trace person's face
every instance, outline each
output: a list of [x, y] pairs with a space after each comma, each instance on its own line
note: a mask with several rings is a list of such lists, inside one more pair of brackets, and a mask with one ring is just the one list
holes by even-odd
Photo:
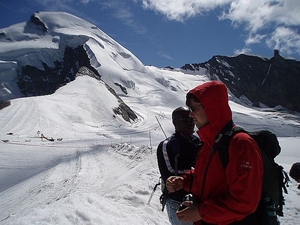
[[194, 130], [195, 124], [192, 118], [188, 116], [190, 115], [189, 114], [185, 114], [187, 115], [182, 116], [179, 118], [173, 120], [173, 122], [177, 131], [181, 133], [183, 135], [187, 137], [188, 137], [194, 133]]
[[207, 117], [203, 107], [201, 103], [196, 102], [191, 99], [190, 104], [190, 113], [189, 115], [192, 119], [193, 117], [194, 122], [198, 129], [200, 129], [210, 123]]

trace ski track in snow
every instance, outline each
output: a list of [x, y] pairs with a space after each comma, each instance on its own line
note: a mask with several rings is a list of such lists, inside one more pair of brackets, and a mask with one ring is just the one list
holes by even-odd
[[[0, 224], [10, 224], [8, 219], [14, 217], [23, 216], [14, 221], [13, 224], [26, 224], [27, 218], [30, 224], [46, 224], [54, 222], [56, 212], [49, 212], [48, 217], [33, 223], [35, 215], [44, 214], [56, 204], [63, 204], [66, 211], [58, 212], [66, 216], [57, 218], [57, 223], [62, 224], [85, 224], [92, 221], [98, 221], [101, 225], [101, 211], [107, 214], [107, 210], [111, 210], [112, 217], [111, 224], [115, 222], [113, 218], [114, 208], [122, 213], [122, 204], [128, 205], [132, 205], [132, 217], [135, 214], [140, 214], [140, 208], [149, 207], [150, 212], [155, 209], [145, 204], [147, 202], [154, 184], [152, 179], [153, 175], [160, 177], [157, 173], [155, 160], [150, 160], [152, 165], [145, 166], [144, 162], [145, 158], [154, 156], [152, 150], [145, 146], [138, 148], [124, 144], [126, 145], [104, 146], [94, 146], [89, 151], [83, 152], [77, 151], [75, 155], [66, 157], [47, 171], [42, 172], [14, 186], [10, 189], [2, 192], [2, 199], [10, 204], [2, 204], [0, 209], [2, 213], [0, 220]], [[95, 210], [99, 211], [99, 218], [91, 218], [90, 215], [85, 208], [81, 209], [80, 205], [86, 205], [87, 203], [92, 211]], [[161, 214], [160, 222], [166, 221], [165, 215], [156, 209], [155, 213]], [[109, 205], [103, 205], [97, 200], [105, 197], [105, 202], [110, 202]], [[11, 196], [10, 194], [14, 192], [12, 189], [23, 190], [23, 192], [15, 192], [20, 196]], [[136, 180], [137, 178], [139, 183], [141, 178], [146, 186], [141, 189]], [[30, 201], [30, 205], [22, 206], [22, 202]], [[150, 222], [151, 218], [148, 218], [148, 224], [159, 224], [154, 221]], [[145, 224], [144, 219], [137, 217], [140, 223]], [[120, 224], [125, 224], [126, 218]], [[147, 219], [147, 214], [143, 216]], [[128, 218], [129, 223], [132, 218]], [[120, 163], [123, 159], [124, 163]], [[122, 196], [121, 200], [118, 196]]]

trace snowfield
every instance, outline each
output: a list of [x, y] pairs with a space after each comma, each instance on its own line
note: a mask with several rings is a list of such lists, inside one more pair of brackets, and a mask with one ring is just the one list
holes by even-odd
[[[88, 76], [81, 76], [52, 95], [17, 99], [13, 100], [11, 106], [0, 110], [0, 162], [1, 166], [0, 181], [0, 224], [117, 224], [169, 224], [166, 213], [161, 211], [159, 202], [160, 188], [158, 187], [149, 204], [149, 199], [154, 186], [158, 181], [159, 175], [156, 159], [156, 146], [165, 136], [158, 123], [160, 122], [167, 136], [173, 132], [171, 121], [171, 111], [184, 103], [184, 93], [181, 100], [178, 93], [172, 94], [172, 90], [158, 92], [153, 98], [164, 100], [156, 105], [148, 101], [149, 95], [142, 96], [139, 100], [124, 96], [124, 101], [137, 112], [139, 118], [131, 124], [124, 121], [119, 117], [114, 118], [108, 105], [113, 105], [114, 99], [107, 99], [106, 90], [101, 82]], [[282, 149], [282, 153], [276, 159], [288, 170], [293, 162], [300, 161], [299, 151], [298, 147], [300, 143], [299, 134], [300, 130], [298, 114], [290, 114], [269, 110], [257, 110], [230, 101], [236, 123], [250, 130], [268, 128], [278, 134]], [[286, 195], [285, 217], [281, 218], [282, 224], [294, 224], [298, 222], [300, 209], [299, 200], [300, 194], [295, 181], [291, 181], [288, 195]], [[41, 133], [47, 138], [53, 141], [41, 138]], [[174, 71], [170, 78], [174, 79]], [[103, 105], [104, 101], [111, 102]], [[147, 99], [143, 103], [141, 99]]]

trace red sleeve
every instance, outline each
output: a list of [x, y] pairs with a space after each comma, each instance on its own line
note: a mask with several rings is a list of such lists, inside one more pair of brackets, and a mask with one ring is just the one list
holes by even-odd
[[215, 224], [227, 224], [231, 222], [241, 220], [253, 212], [254, 212], [257, 207], [261, 197], [263, 177], [263, 164], [261, 154], [257, 144], [247, 133], [238, 133], [231, 140], [229, 148], [229, 162], [226, 169], [226, 178], [229, 188], [226, 194], [214, 199], [209, 198], [199, 205], [199, 213], [204, 221]]
[[186, 173], [183, 175], [181, 176], [184, 177], [184, 184], [183, 189], [184, 189], [188, 192], [190, 192], [192, 181], [193, 183], [192, 178], [194, 174], [194, 169], [192, 169], [190, 170]]

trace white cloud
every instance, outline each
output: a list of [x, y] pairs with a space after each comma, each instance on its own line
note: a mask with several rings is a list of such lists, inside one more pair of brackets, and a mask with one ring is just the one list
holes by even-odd
[[295, 26], [300, 25], [300, 16], [299, 18], [300, 6], [298, 0], [254, 0], [250, 1], [244, 0], [238, 0], [232, 2], [227, 12], [224, 11], [220, 19], [230, 19], [233, 23], [240, 24], [245, 23], [247, 29], [251, 32], [255, 32], [268, 26], [284, 25], [287, 26]]
[[242, 54], [247, 54], [251, 53], [251, 49], [246, 47], [242, 49], [237, 49], [233, 52], [237, 55]]
[[163, 58], [165, 58], [171, 60], [173, 59], [171, 56], [165, 53], [161, 52], [159, 52], [158, 55]]
[[255, 34], [251, 34], [253, 35], [249, 35], [248, 37], [245, 41], [246, 45], [249, 46], [249, 45], [254, 44], [261, 43], [262, 41], [266, 36], [267, 35]]
[[276, 48], [288, 55], [291, 54], [300, 54], [299, 32], [300, 20], [300, 7], [299, 0], [230, 0], [218, 0], [214, 1], [200, 0], [139, 0], [143, 2], [143, 7], [154, 11], [163, 15], [168, 19], [182, 22], [197, 15], [217, 9], [221, 9], [220, 20], [224, 20], [228, 19], [232, 21], [232, 26], [244, 26], [244, 29], [249, 33], [245, 40], [245, 49], [236, 51], [250, 51], [250, 45], [259, 44], [264, 44], [272, 49]]
[[[153, 10], [165, 16], [170, 20], [183, 21], [202, 13], [213, 10], [219, 7], [223, 8], [223, 13], [220, 15], [220, 19], [230, 19], [233, 23], [240, 24], [247, 23], [247, 29], [254, 31], [261, 29], [270, 23], [281, 24], [287, 26], [296, 25], [300, 25], [300, 15], [299, 17], [300, 7], [299, 0], [233, 0], [218, 0], [214, 1], [200, 0], [141, 0], [145, 9]], [[137, 2], [137, 0], [132, 1]]]
[[193, 17], [206, 11], [208, 11], [222, 5], [227, 4], [232, 1], [226, 0], [218, 0], [214, 1], [200, 0], [142, 0], [144, 8], [147, 9], [153, 10], [166, 16], [169, 20], [183, 21], [191, 17]]
[[266, 41], [268, 47], [275, 49], [279, 49], [283, 54], [290, 55], [294, 53], [300, 54], [300, 48], [299, 50], [300, 42], [300, 35], [297, 31], [290, 28], [284, 27], [277, 27], [275, 31], [272, 34], [271, 38]]
[[220, 17], [222, 19], [230, 19], [234, 25], [245, 25], [245, 29], [249, 31], [248, 37], [245, 41], [246, 46], [248, 47], [253, 44], [263, 43], [271, 49], [279, 49], [281, 53], [288, 55], [286, 56], [300, 54], [300, 37], [299, 32], [295, 27], [300, 26], [300, 19], [299, 15], [300, 9], [300, 5], [298, 0], [272, 0], [274, 1], [266, 0], [254, 0], [250, 1], [242, 0], [232, 2], [229, 10]]

